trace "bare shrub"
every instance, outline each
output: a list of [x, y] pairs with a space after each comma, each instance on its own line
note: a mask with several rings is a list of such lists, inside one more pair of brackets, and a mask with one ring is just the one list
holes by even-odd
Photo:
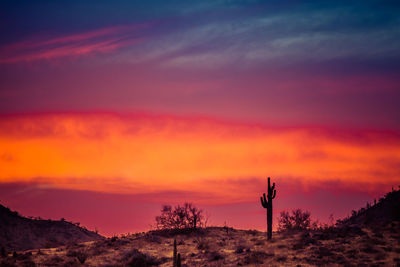
[[311, 216], [310, 212], [301, 210], [302, 209], [296, 209], [292, 211], [290, 216], [290, 213], [286, 211], [282, 211], [280, 214], [278, 229], [279, 231], [290, 230], [305, 230], [310, 229], [313, 225], [311, 221]]
[[85, 262], [88, 257], [88, 256], [85, 252], [81, 251], [79, 251], [77, 255], [76, 256], [76, 257], [81, 264], [85, 263]]
[[162, 241], [160, 237], [151, 233], [147, 233], [144, 237], [147, 241], [159, 244], [163, 243], [162, 242]]
[[197, 248], [200, 250], [208, 250], [209, 248], [209, 240], [203, 236], [201, 235], [197, 235], [194, 239], [194, 240], [197, 244]]
[[235, 251], [235, 253], [239, 254], [244, 252], [246, 248], [244, 245], [238, 245]]
[[154, 257], [150, 255], [143, 253], [136, 249], [133, 249], [124, 254], [122, 261], [127, 262], [127, 266], [143, 267], [152, 266], [156, 266], [162, 263], [162, 262], [158, 260]]
[[156, 229], [186, 229], [188, 228], [193, 229], [204, 226], [205, 222], [204, 218], [203, 211], [195, 206], [191, 203], [184, 203], [183, 206], [178, 205], [174, 207], [167, 205], [162, 206], [161, 215], [155, 217], [156, 223]]
[[93, 243], [90, 248], [91, 252], [92, 255], [95, 256], [100, 255], [106, 252], [107, 250], [107, 249], [104, 245], [106, 244], [102, 241], [97, 241]]
[[66, 256], [70, 257], [74, 257], [83, 265], [88, 257], [88, 255], [84, 250], [80, 249], [78, 250], [71, 250], [67, 251]]
[[251, 251], [244, 259], [244, 264], [248, 265], [249, 264], [263, 264], [264, 260], [269, 257], [272, 256], [274, 256], [274, 254], [268, 254], [262, 251]]
[[212, 251], [214, 252], [209, 253], [208, 257], [209, 261], [216, 261], [224, 259], [224, 256], [218, 252], [216, 251]]

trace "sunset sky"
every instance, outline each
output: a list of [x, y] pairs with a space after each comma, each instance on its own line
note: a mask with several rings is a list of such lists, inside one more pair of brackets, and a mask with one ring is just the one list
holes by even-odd
[[259, 202], [259, 196], [266, 191], [266, 179], [269, 175], [276, 184], [275, 219], [282, 210], [297, 208], [309, 210], [315, 219], [326, 222], [331, 213], [338, 220], [400, 184], [400, 16], [400, 4], [396, 1], [220, 1], [0, 1], [0, 203], [25, 215], [56, 219], [63, 217], [106, 235], [149, 230], [162, 204], [176, 204], [188, 201], [204, 209], [211, 225], [227, 224], [238, 228], [266, 230], [265, 211]]

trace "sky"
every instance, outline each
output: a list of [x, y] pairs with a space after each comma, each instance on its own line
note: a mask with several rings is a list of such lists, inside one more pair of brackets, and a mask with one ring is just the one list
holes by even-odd
[[298, 208], [309, 210], [314, 218], [326, 222], [331, 213], [338, 220], [400, 184], [400, 16], [400, 4], [396, 1], [293, 1], [0, 1], [0, 203], [29, 216], [76, 221], [105, 235], [149, 230], [163, 203], [174, 205], [188, 201], [204, 209], [212, 225], [230, 225], [238, 228], [266, 230], [265, 211], [259, 202], [259, 196], [266, 191], [266, 177], [276, 182], [275, 223], [280, 211]]

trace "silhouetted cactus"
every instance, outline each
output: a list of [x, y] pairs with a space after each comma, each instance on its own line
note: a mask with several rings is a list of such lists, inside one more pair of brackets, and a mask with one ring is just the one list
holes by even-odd
[[177, 253], [177, 248], [176, 239], [174, 239], [174, 243], [173, 260], [173, 267], [181, 267], [181, 258], [180, 253]]
[[267, 209], [267, 235], [268, 239], [271, 239], [272, 237], [272, 214], [273, 216], [272, 207], [272, 201], [275, 197], [276, 195], [275, 184], [274, 182], [271, 188], [270, 181], [270, 177], [268, 177], [268, 194], [266, 199], [266, 194], [264, 193], [262, 197], [260, 197], [263, 208]]
[[181, 267], [181, 258], [180, 253], [178, 253], [177, 258], [176, 266], [179, 267]]
[[174, 243], [173, 258], [173, 267], [177, 267], [177, 248], [176, 239], [174, 239]]

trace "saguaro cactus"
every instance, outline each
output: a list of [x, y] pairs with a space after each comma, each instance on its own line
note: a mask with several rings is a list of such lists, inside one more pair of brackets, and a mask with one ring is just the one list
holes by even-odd
[[174, 243], [173, 256], [173, 267], [177, 267], [177, 248], [176, 239], [174, 239]]
[[260, 197], [263, 208], [267, 209], [267, 235], [268, 239], [271, 239], [272, 237], [272, 217], [273, 213], [272, 208], [272, 201], [275, 197], [276, 195], [275, 184], [274, 182], [271, 188], [270, 181], [270, 177], [268, 177], [268, 193], [267, 198], [265, 192], [262, 197]]
[[180, 253], [177, 253], [177, 248], [176, 239], [174, 239], [174, 243], [173, 258], [173, 267], [181, 267], [181, 258]]
[[176, 266], [179, 267], [181, 267], [181, 257], [179, 252], [177, 255], [177, 257]]

